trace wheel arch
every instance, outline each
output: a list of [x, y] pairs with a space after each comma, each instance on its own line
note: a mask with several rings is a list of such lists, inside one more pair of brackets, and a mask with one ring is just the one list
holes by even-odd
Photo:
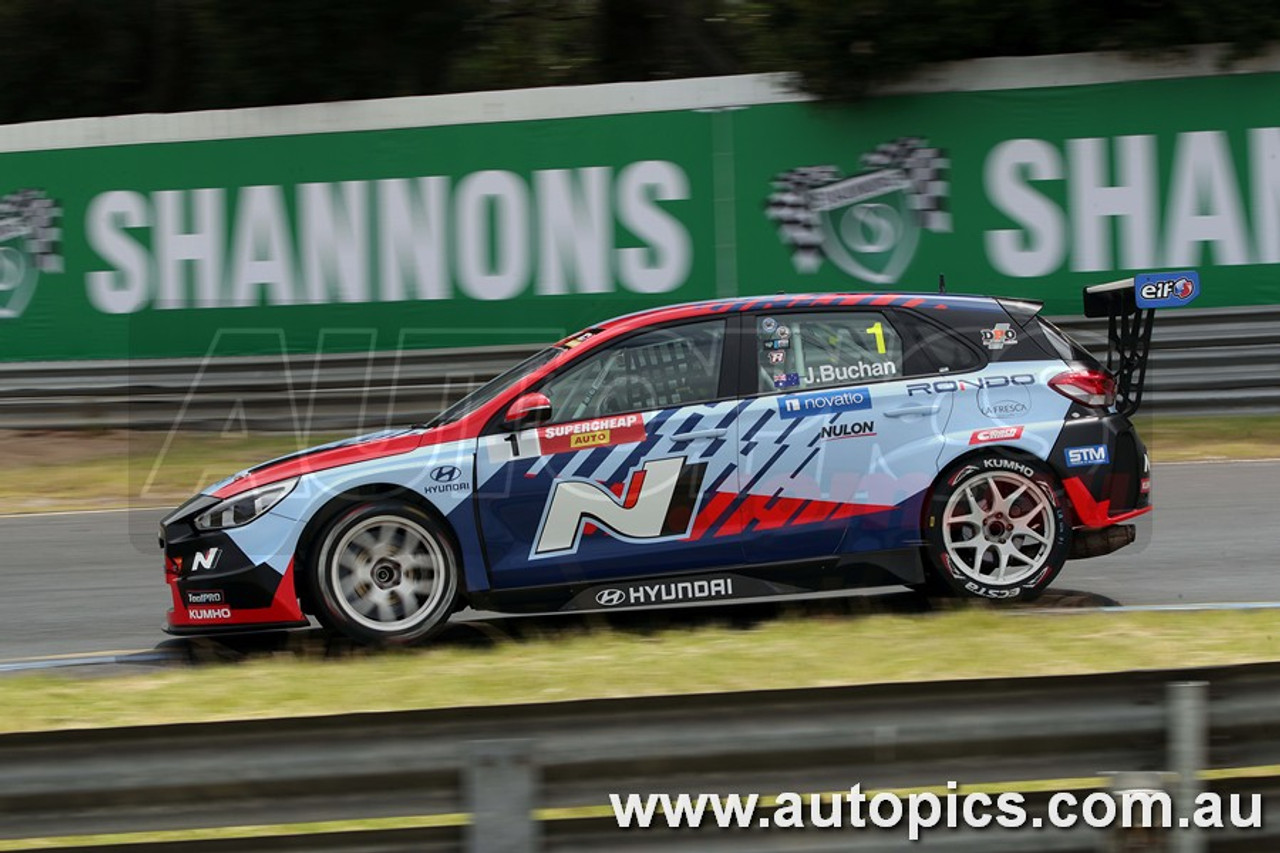
[[373, 501], [400, 501], [423, 511], [444, 531], [459, 563], [458, 581], [460, 594], [467, 595], [466, 574], [461, 565], [463, 554], [458, 535], [444, 514], [430, 501], [411, 489], [392, 483], [368, 483], [345, 490], [328, 499], [307, 521], [299, 537], [295, 552], [295, 580], [297, 591], [305, 612], [314, 614], [316, 605], [315, 592], [311, 587], [310, 572], [306, 570], [323, 533], [331, 522], [349, 508]]
[[[1062, 478], [1048, 460], [1023, 447], [1005, 444], [989, 444], [969, 448], [940, 468], [930, 486], [921, 505], [919, 522], [921, 535], [925, 532], [928, 517], [933, 498], [940, 484], [967, 465], [986, 456], [995, 455], [1026, 462], [1034, 463], [1051, 473], [1058, 487], [1062, 489]], [[1065, 505], [1069, 517], [1075, 516], [1068, 500]]]

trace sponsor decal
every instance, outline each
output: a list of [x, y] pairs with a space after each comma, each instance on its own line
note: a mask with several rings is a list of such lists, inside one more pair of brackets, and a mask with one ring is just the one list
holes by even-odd
[[1200, 289], [1198, 273], [1194, 271], [1172, 272], [1135, 275], [1135, 300], [1140, 309], [1181, 307], [1190, 303], [1199, 295]]
[[206, 605], [223, 604], [225, 601], [224, 592], [215, 590], [189, 590], [184, 593], [184, 600], [187, 605]]
[[557, 480], [545, 507], [530, 559], [577, 552], [585, 525], [590, 524], [620, 540], [641, 543], [683, 538], [689, 534], [696, 515], [696, 505], [707, 463], [688, 464], [683, 456], [648, 461], [631, 472], [619, 495], [600, 483], [584, 480]]
[[776, 336], [781, 339], [788, 339], [790, 335], [790, 330], [788, 326], [784, 325], [779, 325], [776, 330]]
[[996, 469], [1011, 470], [1020, 473], [1029, 478], [1034, 477], [1035, 473], [1034, 469], [1024, 463], [1018, 461], [1013, 459], [1003, 458], [989, 458], [983, 460], [983, 466], [988, 469]]
[[876, 435], [874, 421], [861, 421], [863, 422], [841, 423], [833, 424], [823, 427], [820, 432], [820, 438], [828, 440], [835, 439], [866, 437], [872, 437]]
[[232, 618], [232, 612], [230, 608], [226, 607], [188, 607], [187, 612], [188, 618], [195, 621], [215, 621], [228, 620]]
[[786, 355], [783, 351], [777, 350], [768, 352], [768, 363], [775, 365], [783, 363]]
[[1149, 494], [1151, 487], [1151, 481], [1149, 477], [1143, 477], [1140, 481], [1140, 492], [1143, 494]]
[[966, 391], [1009, 387], [1014, 386], [1028, 386], [1037, 384], [1035, 376], [1031, 374], [1006, 375], [967, 378], [955, 380], [939, 380], [931, 382], [912, 383], [906, 386], [909, 397], [919, 394], [928, 395], [936, 393], [962, 393]]
[[856, 278], [874, 284], [896, 283], [915, 255], [922, 231], [941, 233], [953, 230], [947, 206], [949, 161], [944, 151], [919, 138], [901, 137], [861, 156], [857, 174], [845, 175], [833, 165], [800, 167], [775, 176], [765, 215], [776, 224], [783, 243], [790, 247], [794, 269], [803, 274], [819, 273], [824, 259]]
[[773, 334], [778, 326], [777, 321], [771, 317], [767, 317], [761, 320], [761, 329], [767, 334]]
[[213, 570], [217, 566], [223, 549], [214, 546], [203, 551], [198, 551], [193, 554], [191, 565], [191, 571]]
[[606, 607], [612, 607], [623, 603], [626, 599], [626, 594], [623, 590], [610, 588], [602, 591], [596, 595], [596, 602], [600, 605]]
[[1107, 463], [1109, 459], [1108, 447], [1104, 444], [1066, 448], [1065, 453], [1067, 467], [1084, 467]]
[[789, 339], [771, 339], [763, 342], [763, 348], [767, 350], [781, 350], [790, 348], [791, 343]]
[[999, 427], [976, 430], [970, 436], [969, 444], [972, 445], [1021, 439], [1024, 427], [1020, 425], [1016, 426]]
[[1012, 400], [1002, 400], [980, 405], [979, 408], [983, 415], [995, 419], [1003, 418], [1025, 414], [1029, 407], [1023, 402]]
[[872, 398], [869, 388], [863, 387], [851, 389], [836, 390], [784, 396], [778, 400], [779, 414], [784, 419], [791, 419], [813, 415], [821, 415], [870, 409], [872, 405]]
[[572, 349], [590, 339], [596, 332], [590, 330], [563, 340], [556, 345], [567, 350]]
[[604, 589], [595, 596], [596, 603], [603, 607], [615, 607], [623, 604], [638, 605], [692, 601], [732, 597], [734, 593], [733, 579], [728, 576], [708, 579], [645, 584], [633, 584], [626, 587]]
[[993, 328], [981, 330], [981, 336], [984, 346], [991, 350], [1000, 350], [1007, 346], [1014, 346], [1017, 342], [1017, 332], [1007, 323], [996, 323]]
[[779, 373], [773, 375], [773, 383], [775, 388], [780, 389], [794, 387], [800, 384], [800, 376], [796, 373]]
[[537, 431], [540, 452], [544, 455], [574, 451], [609, 445], [643, 441], [647, 436], [642, 416], [637, 414], [619, 416], [541, 427]]
[[458, 479], [461, 475], [461, 470], [457, 466], [449, 465], [442, 465], [435, 468], [430, 472], [430, 477], [434, 482], [441, 483], [451, 483]]
[[32, 189], [10, 193], [0, 198], [0, 319], [20, 317], [33, 297], [40, 273], [60, 273], [64, 270], [61, 252], [61, 231], [59, 224], [62, 212], [57, 202], [49, 198], [43, 190]]
[[863, 362], [848, 366], [821, 365], [817, 368], [812, 367], [806, 368], [805, 384], [826, 384], [834, 382], [851, 382], [871, 378], [878, 378], [896, 375], [897, 370], [896, 365], [890, 361], [869, 363]]

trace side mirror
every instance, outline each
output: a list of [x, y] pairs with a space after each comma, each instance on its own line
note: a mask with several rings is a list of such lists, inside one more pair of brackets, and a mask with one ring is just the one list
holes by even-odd
[[508, 409], [504, 417], [503, 426], [509, 430], [514, 430], [543, 423], [549, 420], [552, 414], [551, 402], [546, 395], [536, 392], [530, 392], [522, 395], [515, 400]]

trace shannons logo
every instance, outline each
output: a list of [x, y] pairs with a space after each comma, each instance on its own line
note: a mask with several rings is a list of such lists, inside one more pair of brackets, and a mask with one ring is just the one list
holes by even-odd
[[62, 212], [55, 201], [47, 197], [43, 190], [16, 191], [0, 198], [0, 318], [16, 318], [22, 315], [34, 294], [40, 272], [58, 273], [63, 271], [63, 260], [60, 253], [61, 233], [58, 223]]
[[833, 165], [794, 168], [773, 178], [774, 191], [767, 199], [766, 216], [777, 224], [781, 240], [791, 248], [793, 264], [798, 272], [810, 274], [819, 272], [824, 257], [853, 277], [875, 284], [895, 284], [914, 258], [921, 230], [950, 233], [953, 224], [945, 203], [950, 190], [947, 179], [950, 163], [943, 149], [929, 147], [925, 139], [905, 137], [880, 146], [860, 158], [860, 171], [848, 177]]

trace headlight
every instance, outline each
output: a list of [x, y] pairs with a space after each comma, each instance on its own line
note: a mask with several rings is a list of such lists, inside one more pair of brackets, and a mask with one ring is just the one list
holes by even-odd
[[214, 530], [238, 527], [247, 524], [268, 511], [286, 497], [297, 484], [297, 478], [254, 489], [225, 500], [197, 516], [194, 521], [196, 528], [202, 530]]

